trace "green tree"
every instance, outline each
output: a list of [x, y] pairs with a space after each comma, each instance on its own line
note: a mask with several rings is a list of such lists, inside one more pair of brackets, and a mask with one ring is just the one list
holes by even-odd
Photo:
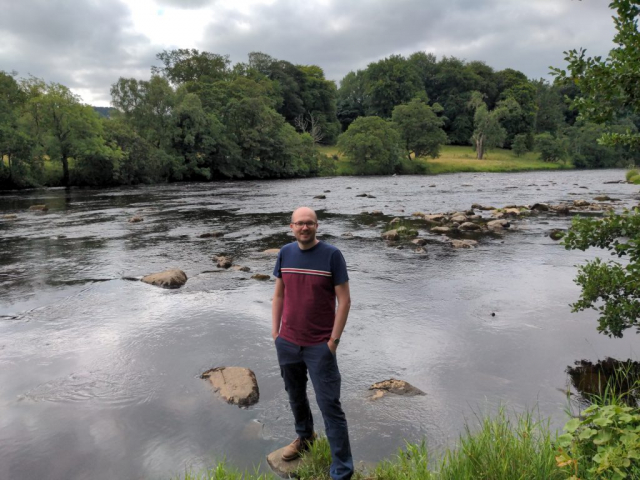
[[[557, 76], [560, 82], [576, 84], [581, 94], [574, 99], [572, 105], [585, 119], [599, 123], [612, 120], [625, 110], [640, 112], [640, 36], [638, 29], [638, 19], [640, 15], [640, 7], [636, 0], [613, 0], [608, 6], [616, 11], [613, 18], [616, 31], [613, 41], [618, 46], [611, 50], [605, 59], [599, 56], [587, 58], [585, 49], [566, 51], [567, 70], [551, 67], [552, 72]], [[640, 148], [640, 134], [631, 131], [621, 134], [605, 134], [602, 140], [609, 143], [623, 143]]]
[[546, 132], [535, 136], [535, 148], [540, 154], [540, 159], [546, 162], [557, 162], [565, 158], [567, 153], [567, 149], [566, 140], [562, 137], [555, 137], [549, 133]]
[[400, 55], [393, 55], [380, 61], [369, 64], [366, 71], [367, 100], [368, 98], [367, 114], [384, 118], [390, 118], [394, 107], [408, 102], [424, 89], [417, 71], [412, 64]]
[[208, 52], [201, 52], [196, 49], [175, 49], [177, 50], [163, 51], [155, 56], [162, 62], [163, 67], [152, 67], [152, 73], [156, 75], [161, 75], [167, 78], [172, 84], [177, 85], [193, 82], [203, 82], [208, 83], [227, 78], [230, 72], [229, 68], [230, 64], [230, 60], [228, 55], [221, 55]]
[[514, 138], [512, 145], [512, 150], [517, 157], [520, 157], [529, 151], [528, 145], [527, 134], [517, 134]]
[[342, 131], [346, 131], [350, 124], [358, 117], [366, 115], [366, 110], [368, 102], [366, 91], [366, 81], [364, 71], [360, 70], [354, 72], [350, 72], [341, 80], [337, 95], [337, 117], [342, 127]]
[[471, 139], [475, 147], [477, 158], [481, 160], [488, 149], [502, 146], [507, 135], [505, 128], [500, 123], [504, 117], [518, 111], [519, 107], [517, 103], [511, 98], [499, 103], [491, 112], [484, 101], [480, 92], [473, 92], [469, 105], [471, 108], [475, 109], [474, 120], [474, 130]]
[[578, 168], [605, 168], [624, 167], [628, 165], [631, 159], [628, 147], [624, 145], [614, 145], [604, 144], [598, 140], [608, 132], [623, 133], [627, 130], [637, 132], [636, 126], [631, 123], [627, 124], [606, 126], [580, 120], [573, 127], [569, 127], [567, 131], [569, 138], [569, 154], [575, 167]]
[[338, 139], [338, 147], [341, 152], [349, 157], [358, 174], [390, 174], [394, 172], [396, 167], [400, 162], [402, 151], [400, 144], [401, 140], [397, 132], [390, 123], [379, 117], [358, 117]]
[[622, 337], [624, 330], [633, 327], [640, 331], [640, 211], [636, 209], [621, 215], [609, 215], [601, 219], [581, 218], [574, 219], [573, 224], [563, 241], [566, 248], [584, 250], [590, 247], [596, 247], [608, 250], [611, 254], [628, 259], [625, 265], [616, 261], [604, 262], [598, 258], [579, 267], [579, 273], [575, 281], [582, 289], [580, 299], [572, 305], [574, 312], [593, 308], [600, 313], [598, 331], [612, 337]]
[[[442, 128], [444, 121], [437, 116], [433, 108], [420, 98], [415, 98], [406, 105], [399, 105], [394, 108], [392, 114], [392, 122], [399, 132], [400, 138], [410, 161], [412, 152], [415, 158], [426, 156], [438, 158], [441, 146], [447, 142], [447, 137]], [[442, 107], [436, 104], [436, 110], [442, 111]]]

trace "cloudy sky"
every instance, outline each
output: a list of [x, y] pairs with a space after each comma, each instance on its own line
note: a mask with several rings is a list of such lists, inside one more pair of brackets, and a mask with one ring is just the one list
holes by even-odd
[[407, 55], [420, 50], [434, 53], [437, 57], [454, 56], [469, 60], [481, 60], [496, 69], [516, 68], [531, 78], [548, 77], [548, 65], [563, 66], [563, 50], [584, 46], [592, 55], [605, 54], [612, 48], [613, 24], [607, 0], [193, 0], [0, 0], [0, 70], [18, 72], [19, 76], [32, 75], [68, 86], [88, 104], [107, 106], [110, 100], [109, 87], [121, 76], [148, 80], [151, 66], [158, 64], [155, 55], [165, 49], [191, 48], [229, 55], [233, 63], [246, 61], [248, 52], [260, 51], [297, 64], [316, 64], [323, 68], [327, 77], [338, 82], [347, 73], [392, 54]]

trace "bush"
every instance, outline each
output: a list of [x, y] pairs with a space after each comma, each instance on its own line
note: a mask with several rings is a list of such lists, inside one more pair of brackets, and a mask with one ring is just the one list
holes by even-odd
[[529, 150], [528, 145], [528, 139], [526, 134], [517, 134], [514, 138], [512, 145], [512, 151], [517, 157], [521, 157], [523, 155]]
[[632, 177], [629, 181], [634, 184], [639, 185], [640, 185], [640, 175], [635, 175], [637, 176]]
[[640, 171], [639, 171], [636, 169], [632, 169], [627, 172], [626, 173], [626, 180], [630, 182], [633, 177], [640, 175]]
[[559, 466], [577, 478], [605, 478], [609, 479], [640, 478], [640, 409], [623, 405], [597, 405], [593, 404], [582, 412], [582, 418], [573, 418], [564, 427], [566, 433], [558, 437], [559, 454], [556, 460]]

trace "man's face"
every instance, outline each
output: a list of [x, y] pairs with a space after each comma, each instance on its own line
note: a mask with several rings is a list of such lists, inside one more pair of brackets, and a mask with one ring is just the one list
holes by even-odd
[[294, 212], [294, 213], [290, 227], [297, 241], [304, 245], [309, 245], [315, 243], [316, 237], [316, 233], [318, 225], [316, 216], [312, 212], [304, 211], [297, 212], [299, 211]]

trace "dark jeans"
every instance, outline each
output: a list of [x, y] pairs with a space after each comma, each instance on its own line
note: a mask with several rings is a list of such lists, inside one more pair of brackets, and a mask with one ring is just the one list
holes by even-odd
[[307, 385], [307, 370], [313, 385], [318, 405], [323, 417], [331, 452], [332, 462], [330, 473], [333, 480], [348, 480], [353, 475], [354, 469], [349, 440], [347, 422], [340, 401], [341, 378], [336, 359], [326, 343], [305, 347], [298, 346], [277, 336], [275, 343], [281, 372], [294, 416], [296, 433], [303, 439], [311, 437], [314, 431], [313, 420], [306, 389]]

